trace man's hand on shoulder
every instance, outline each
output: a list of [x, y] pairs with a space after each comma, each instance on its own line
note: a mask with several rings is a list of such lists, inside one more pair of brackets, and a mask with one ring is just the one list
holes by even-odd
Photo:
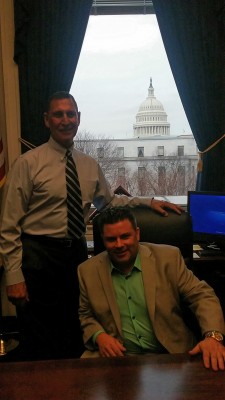
[[124, 352], [126, 351], [125, 347], [115, 338], [103, 332], [97, 336], [96, 341], [96, 342], [98, 346], [101, 357], [119, 357], [124, 356]]
[[207, 369], [211, 367], [214, 371], [223, 370], [225, 369], [225, 348], [223, 344], [212, 338], [206, 338], [200, 342], [188, 353], [192, 356], [202, 353], [203, 361], [204, 365]]
[[169, 209], [180, 215], [184, 210], [181, 206], [177, 205], [176, 204], [161, 200], [157, 200], [153, 198], [151, 201], [150, 207], [155, 211], [163, 216], [168, 216], [168, 212], [165, 210]]
[[19, 283], [7, 286], [6, 289], [8, 298], [10, 302], [16, 306], [21, 305], [22, 305], [27, 301], [29, 301], [29, 298], [27, 288], [25, 282], [21, 282]]

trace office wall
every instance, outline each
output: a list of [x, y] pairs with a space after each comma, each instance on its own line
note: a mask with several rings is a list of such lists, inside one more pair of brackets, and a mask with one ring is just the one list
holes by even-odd
[[[0, 131], [3, 142], [5, 162], [6, 162], [6, 170], [20, 153], [20, 144], [19, 140], [20, 134], [20, 120], [19, 97], [18, 74], [17, 67], [13, 60], [14, 44], [14, 23], [13, 0], [0, 0], [0, 83]], [[2, 305], [2, 311], [3, 315], [15, 315], [15, 307], [9, 302], [8, 302], [5, 289], [4, 275], [0, 283], [0, 293]], [[0, 204], [2, 194], [0, 189]], [[1, 254], [0, 256], [0, 267], [1, 265]]]

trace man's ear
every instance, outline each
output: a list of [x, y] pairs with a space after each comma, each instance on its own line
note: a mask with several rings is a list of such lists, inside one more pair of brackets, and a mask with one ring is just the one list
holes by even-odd
[[140, 241], [140, 229], [141, 228], [137, 227], [136, 232], [138, 241]]
[[81, 112], [78, 112], [78, 125], [80, 125], [81, 116]]
[[49, 122], [48, 113], [46, 112], [45, 111], [43, 115], [44, 117], [44, 122], [46, 127], [49, 128]]

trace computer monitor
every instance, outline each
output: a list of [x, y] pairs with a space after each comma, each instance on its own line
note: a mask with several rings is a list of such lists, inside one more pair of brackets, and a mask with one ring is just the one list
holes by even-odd
[[193, 239], [195, 243], [202, 242], [212, 243], [216, 243], [221, 249], [225, 250], [225, 192], [221, 193], [213, 192], [189, 191], [188, 194], [188, 212], [191, 216], [192, 220], [193, 232]]

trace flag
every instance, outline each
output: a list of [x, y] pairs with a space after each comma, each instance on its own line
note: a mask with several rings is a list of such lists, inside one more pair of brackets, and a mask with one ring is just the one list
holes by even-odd
[[3, 144], [1, 136], [0, 139], [0, 189], [3, 186], [6, 178], [5, 167], [5, 162], [3, 148]]

